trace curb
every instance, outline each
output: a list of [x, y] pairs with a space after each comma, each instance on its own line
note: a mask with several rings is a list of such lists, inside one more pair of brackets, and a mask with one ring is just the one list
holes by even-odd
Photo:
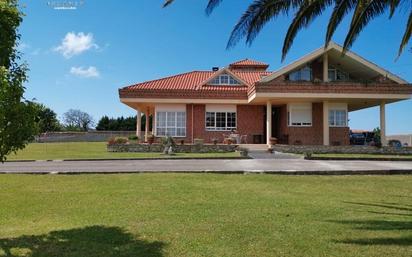
[[208, 157], [204, 158], [192, 157], [176, 157], [172, 158], [168, 157], [162, 158], [157, 157], [153, 158], [119, 158], [97, 159], [72, 159], [52, 160], [7, 160], [6, 163], [31, 162], [71, 162], [92, 161], [115, 161], [136, 160], [235, 160], [250, 159], [254, 159], [251, 157], [244, 157], [241, 156], [237, 157]]
[[187, 170], [173, 171], [112, 171], [106, 172], [84, 171], [80, 171], [76, 172], [72, 171], [62, 172], [55, 171], [41, 172], [14, 172], [0, 171], [0, 174], [17, 174], [40, 175], [48, 175], [46, 174], [55, 175], [92, 175], [129, 174], [168, 174], [166, 173], [175, 174], [224, 174], [229, 175], [233, 174], [256, 175], [266, 174], [269, 175], [299, 175], [311, 175], [334, 176], [359, 175], [412, 175], [412, 169], [407, 170], [397, 169], [390, 169], [388, 170], [336, 170], [326, 171], [328, 170], [320, 171], [305, 171], [287, 170], [283, 171], [275, 170], [236, 170], [232, 171], [216, 170], [192, 171]]
[[342, 157], [304, 157], [305, 160], [327, 160], [346, 161], [389, 161], [408, 161], [412, 162], [412, 158], [378, 158], [368, 157], [364, 158], [358, 157], [360, 158]]

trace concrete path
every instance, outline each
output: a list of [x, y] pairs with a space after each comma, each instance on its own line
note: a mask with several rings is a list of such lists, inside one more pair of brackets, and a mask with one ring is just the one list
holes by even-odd
[[106, 173], [129, 172], [194, 172], [253, 173], [272, 173], [295, 174], [397, 174], [401, 173], [406, 174], [412, 174], [412, 162], [362, 161], [312, 161], [301, 159], [249, 159], [245, 160], [127, 160], [105, 161], [67, 161], [35, 162], [7, 162], [0, 165], [0, 173]]

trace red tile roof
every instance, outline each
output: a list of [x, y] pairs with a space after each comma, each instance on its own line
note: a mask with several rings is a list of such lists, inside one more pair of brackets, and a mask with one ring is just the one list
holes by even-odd
[[248, 59], [244, 59], [233, 63], [229, 65], [229, 67], [238, 66], [261, 66], [268, 67], [269, 65], [265, 63], [253, 60]]
[[[123, 90], [186, 90], [192, 90], [196, 89], [203, 90], [220, 90], [222, 91], [231, 90], [235, 91], [240, 90], [245, 90], [245, 86], [229, 86], [221, 85], [217, 86], [207, 85], [200, 87], [199, 86], [206, 81], [212, 78], [213, 74], [217, 72], [209, 71], [194, 71], [185, 73], [146, 82], [140, 83], [123, 88]], [[270, 72], [262, 71], [255, 71], [257, 72], [248, 71], [244, 72], [240, 71], [232, 71], [233, 75], [234, 74], [247, 83], [251, 85], [260, 80], [261, 78], [270, 74]]]
[[242, 99], [247, 97], [247, 93], [249, 88], [264, 77], [270, 75], [270, 72], [265, 71], [266, 67], [262, 69], [263, 65], [267, 65], [262, 63], [250, 60], [243, 60], [235, 63], [240, 63], [244, 67], [248, 67], [246, 63], [251, 63], [261, 65], [255, 70], [233, 69], [228, 73], [231, 73], [247, 84], [245, 85], [210, 85], [204, 83], [223, 72], [220, 70], [215, 72], [213, 71], [193, 71], [163, 78], [144, 82], [121, 88], [119, 91], [121, 97], [132, 97], [161, 98], [175, 97], [180, 98], [186, 98], [190, 96], [192, 98], [229, 98]]

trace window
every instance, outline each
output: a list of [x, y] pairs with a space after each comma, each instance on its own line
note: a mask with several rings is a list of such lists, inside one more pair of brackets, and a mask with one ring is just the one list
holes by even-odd
[[349, 79], [349, 75], [346, 73], [340, 70], [333, 67], [329, 67], [328, 72], [328, 80], [331, 81], [348, 81]]
[[312, 104], [310, 103], [306, 103], [302, 104], [289, 104], [288, 107], [288, 125], [291, 126], [312, 126]]
[[312, 70], [309, 66], [305, 66], [305, 67], [290, 73], [289, 76], [289, 80], [292, 81], [311, 81], [312, 79]]
[[166, 112], [160, 111], [162, 112], [156, 112], [156, 135], [159, 136], [165, 136], [182, 137], [186, 136], [186, 113], [184, 112]]
[[212, 131], [223, 131], [232, 130], [236, 129], [236, 112], [206, 112], [206, 129]]
[[214, 78], [210, 83], [212, 85], [239, 85], [240, 83], [235, 79], [231, 76], [227, 74], [223, 74]]
[[342, 109], [340, 110], [335, 110], [331, 109], [333, 110], [329, 110], [329, 126], [334, 127], [346, 127], [347, 125], [347, 111]]

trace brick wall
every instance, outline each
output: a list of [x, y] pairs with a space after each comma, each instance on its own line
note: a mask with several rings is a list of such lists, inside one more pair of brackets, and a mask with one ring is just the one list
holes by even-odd
[[350, 130], [349, 127], [330, 127], [330, 145], [334, 146], [339, 145], [349, 145], [350, 143], [349, 134]]
[[[264, 128], [264, 110], [263, 106], [257, 105], [237, 105], [237, 130], [239, 134], [243, 135], [247, 135], [247, 142], [252, 144], [253, 136], [255, 134], [265, 135]], [[206, 105], [202, 104], [193, 104], [193, 119], [194, 123], [193, 132], [193, 138], [203, 138], [207, 144], [208, 143], [212, 142], [213, 138], [217, 138], [219, 142], [223, 142], [224, 138], [224, 134], [228, 135], [231, 131], [207, 131], [205, 127], [205, 115]], [[192, 105], [187, 104], [187, 139], [192, 137], [191, 115], [192, 117]]]
[[[296, 145], [300, 144], [305, 145], [323, 145], [323, 103], [312, 103], [312, 127], [291, 127], [287, 126], [287, 106], [285, 105], [281, 106], [280, 131], [280, 137], [287, 135], [289, 140], [288, 144]], [[349, 145], [349, 128], [347, 127], [340, 128], [336, 127], [330, 127], [330, 144], [339, 145]]]
[[[294, 145], [300, 144], [305, 145], [323, 145], [323, 103], [312, 103], [312, 127], [291, 127], [287, 126], [287, 106], [283, 104], [280, 108], [279, 129], [279, 137], [281, 138], [286, 135], [288, 138], [288, 143]], [[182, 138], [176, 138], [176, 142], [183, 140], [187, 143], [191, 143], [193, 138], [201, 138], [205, 140], [205, 143], [211, 143], [214, 138], [218, 139], [218, 143], [222, 143], [224, 139], [224, 134], [228, 135], [231, 131], [207, 131], [205, 127], [205, 116], [206, 104], [186, 104], [186, 137]], [[247, 135], [247, 143], [253, 143], [253, 135], [262, 135], [264, 141], [266, 137], [265, 118], [266, 106], [258, 105], [237, 105], [237, 132], [242, 135]], [[330, 145], [349, 145], [349, 127], [340, 128], [330, 127]]]

